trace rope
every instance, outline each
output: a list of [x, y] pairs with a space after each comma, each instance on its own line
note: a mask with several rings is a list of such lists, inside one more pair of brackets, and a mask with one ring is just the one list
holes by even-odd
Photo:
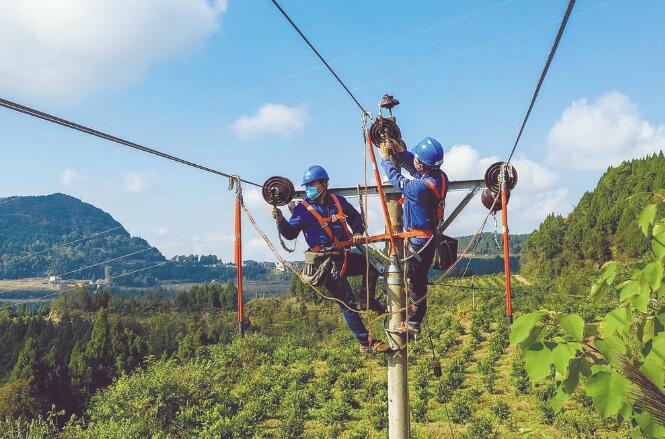
[[543, 83], [547, 74], [569, 19], [576, 0], [569, 0], [568, 4], [560, 24], [556, 37], [552, 46], [536, 87], [533, 94], [530, 104], [523, 120], [517, 136], [507, 161], [509, 164], [520, 140], [526, 125], [536, 101]]
[[[59, 117], [1, 98], [0, 99], [0, 106], [37, 118], [72, 129], [116, 143], [150, 154], [210, 173], [221, 176], [231, 178], [232, 175], [177, 157], [133, 142]], [[246, 180], [240, 180], [246, 183], [258, 187], [262, 187], [262, 185]]]
[[272, 2], [300, 36], [307, 44], [344, 89], [349, 96], [351, 97], [362, 113], [368, 113], [355, 96], [319, 52], [299, 28], [276, 0], [272, 0]]

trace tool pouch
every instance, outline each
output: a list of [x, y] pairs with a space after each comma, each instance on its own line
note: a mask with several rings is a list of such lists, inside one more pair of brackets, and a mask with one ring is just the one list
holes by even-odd
[[331, 255], [329, 254], [306, 251], [304, 254], [304, 265], [301, 277], [303, 282], [312, 286], [319, 286], [323, 284], [330, 273], [333, 263]]
[[434, 239], [435, 251], [432, 266], [435, 270], [446, 270], [452, 266], [457, 260], [458, 243], [457, 239], [441, 234], [437, 234]]

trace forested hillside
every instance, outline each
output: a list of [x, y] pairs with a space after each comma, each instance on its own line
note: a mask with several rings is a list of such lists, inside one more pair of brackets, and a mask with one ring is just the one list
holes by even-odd
[[630, 198], [634, 194], [651, 191], [665, 187], [665, 157], [662, 152], [660, 154], [623, 163], [606, 171], [593, 191], [585, 193], [573, 211], [565, 218], [559, 215], [550, 215], [529, 237], [524, 244], [522, 255], [522, 271], [528, 278], [543, 279], [550, 279], [569, 269], [574, 271], [587, 267], [598, 267], [611, 259], [626, 261], [642, 256], [649, 246], [649, 241], [635, 225], [635, 220], [644, 203]]
[[[499, 230], [496, 234], [492, 232], [483, 232], [477, 237], [469, 252], [477, 256], [491, 256], [503, 254], [503, 245], [501, 232]], [[510, 235], [509, 246], [511, 255], [521, 255], [524, 243], [529, 235], [527, 234], [516, 234]], [[462, 236], [457, 238], [459, 242], [458, 248], [460, 253], [464, 250], [468, 244], [472, 236]]]

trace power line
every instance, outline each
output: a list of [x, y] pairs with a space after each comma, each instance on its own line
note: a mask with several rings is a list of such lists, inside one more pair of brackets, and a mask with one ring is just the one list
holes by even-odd
[[[57, 296], [63, 293], [63, 291], [59, 291], [54, 293], [42, 296], [35, 298], [23, 300], [0, 307], [0, 310], [4, 309], [9, 308], [30, 302], [41, 301], [47, 298]], [[151, 266], [110, 277], [109, 280], [111, 280], [122, 277], [137, 273], [138, 272], [144, 271], [161, 266], [174, 262], [174, 260], [171, 260], [163, 262]]]
[[[64, 273], [55, 276], [61, 277], [86, 270], [87, 269], [102, 265], [113, 261], [121, 259], [151, 250], [155, 249], [151, 247], [149, 247], [144, 249], [127, 254], [109, 259], [104, 261], [85, 266], [81, 268], [77, 269]], [[9, 292], [16, 291], [21, 289], [20, 287], [16, 287], [8, 290], [0, 291], [0, 294], [8, 293]]]
[[[235, 176], [165, 153], [136, 143], [86, 126], [61, 118], [15, 102], [0, 98], [0, 106], [57, 124], [72, 129], [116, 143], [150, 154], [160, 157], [194, 168], [217, 175], [229, 178], [234, 178]], [[243, 179], [239, 180], [243, 182], [258, 187], [262, 187], [262, 185]]]
[[103, 235], [112, 231], [117, 230], [123, 228], [121, 225], [116, 227], [100, 232], [90, 235], [65, 243], [37, 252], [31, 252], [24, 255], [14, 257], [1, 263], [7, 264], [15, 261], [35, 256], [55, 250], [64, 247], [83, 241], [87, 239]]
[[523, 120], [517, 136], [507, 161], [509, 163], [513, 156], [522, 135], [543, 83], [558, 47], [564, 31], [569, 19], [576, 0], [569, 0], [567, 7], [562, 19], [560, 26], [544, 67], [541, 73], [539, 80], [535, 89], [527, 111]]
[[272, 2], [278, 9], [296, 31], [312, 50], [331, 73], [348, 94], [363, 113], [368, 113], [362, 105], [346, 85], [319, 52], [308, 39], [276, 0], [272, 0]]

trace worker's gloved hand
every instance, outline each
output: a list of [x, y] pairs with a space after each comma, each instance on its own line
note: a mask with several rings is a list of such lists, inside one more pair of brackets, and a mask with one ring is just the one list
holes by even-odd
[[380, 143], [379, 152], [382, 158], [389, 157], [391, 151], [395, 153], [399, 153], [403, 152], [406, 148], [406, 146], [403, 140], [386, 139]]
[[351, 240], [354, 245], [359, 245], [364, 243], [365, 241], [365, 237], [361, 234], [357, 233], [353, 235]]
[[272, 213], [272, 217], [278, 221], [278, 222], [282, 222], [285, 221], [284, 217], [281, 211], [281, 210], [274, 206], [273, 205]]

